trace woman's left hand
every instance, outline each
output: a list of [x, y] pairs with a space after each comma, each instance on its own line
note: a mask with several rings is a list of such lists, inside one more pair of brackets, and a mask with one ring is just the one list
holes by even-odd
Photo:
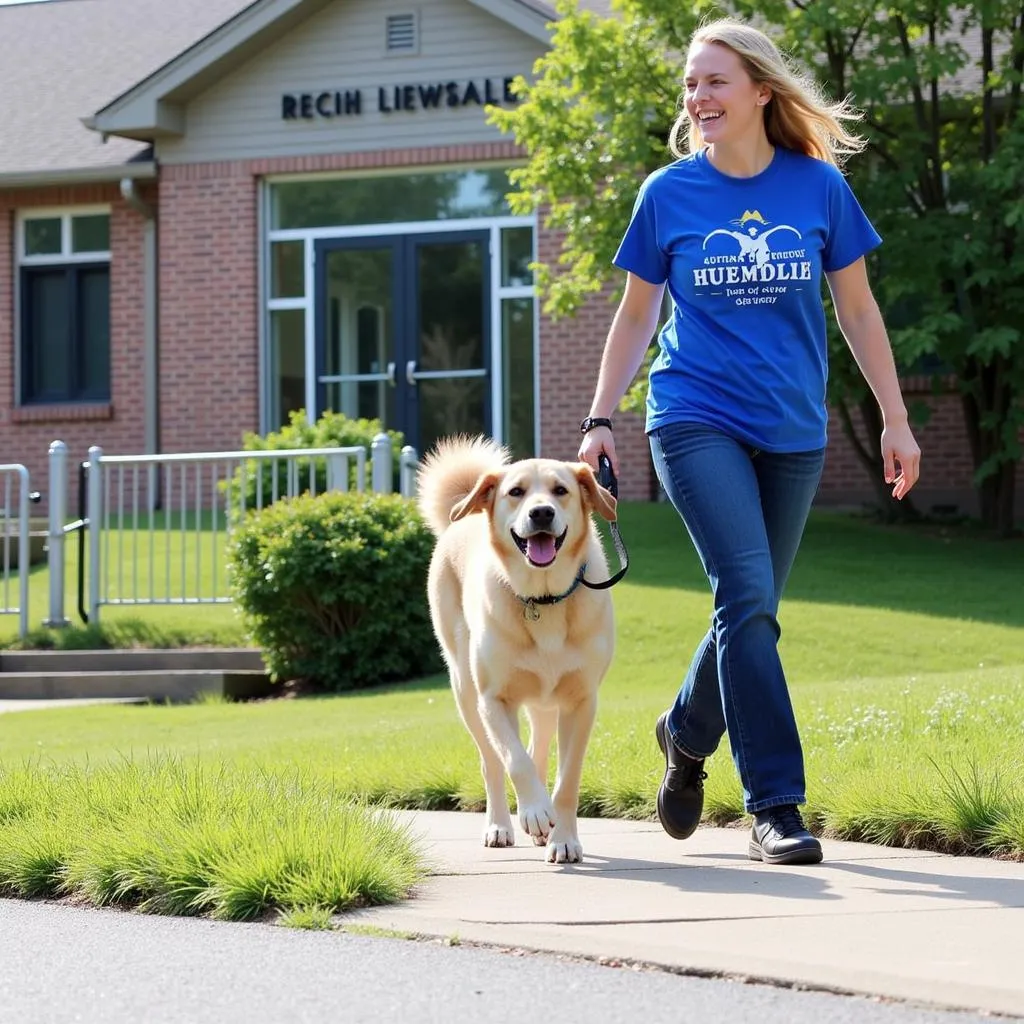
[[881, 437], [881, 448], [884, 470], [884, 478], [887, 484], [893, 484], [893, 497], [901, 501], [918, 481], [920, 466], [920, 449], [907, 422], [902, 421], [891, 426], [887, 425], [883, 430]]

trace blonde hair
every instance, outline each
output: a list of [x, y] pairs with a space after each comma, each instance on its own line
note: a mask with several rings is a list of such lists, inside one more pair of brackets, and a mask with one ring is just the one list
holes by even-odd
[[[839, 167], [846, 156], [862, 151], [866, 145], [865, 138], [847, 131], [842, 122], [861, 120], [862, 115], [845, 100], [831, 103], [813, 79], [793, 68], [768, 36], [756, 28], [731, 18], [724, 18], [702, 25], [692, 37], [689, 48], [708, 43], [724, 46], [737, 54], [744, 68], [755, 84], [768, 86], [773, 94], [764, 109], [765, 130], [770, 144], [806, 154]], [[699, 138], [695, 140], [689, 115], [684, 107], [671, 128], [669, 135], [669, 149], [678, 158], [706, 146]]]

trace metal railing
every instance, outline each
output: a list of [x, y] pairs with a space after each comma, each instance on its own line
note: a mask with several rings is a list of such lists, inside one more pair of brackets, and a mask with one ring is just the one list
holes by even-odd
[[[0, 597], [0, 614], [15, 614], [19, 616], [19, 635], [24, 637], [28, 630], [30, 531], [29, 505], [30, 501], [30, 480], [27, 468], [20, 464], [0, 464], [0, 482], [2, 501], [0, 508], [0, 525], [2, 549], [0, 553], [2, 576], [2, 593]], [[11, 596], [12, 540], [15, 545], [17, 576], [17, 604], [12, 604]], [[17, 512], [12, 514], [12, 490], [16, 480], [18, 485]]]
[[[68, 452], [62, 441], [50, 446], [50, 625], [64, 625], [64, 545], [69, 534], [79, 533], [79, 613], [85, 621], [97, 623], [102, 605], [182, 605], [230, 603], [225, 562], [227, 541], [233, 524], [249, 510], [262, 508], [283, 497], [333, 490], [367, 490], [367, 450], [363, 447], [108, 456], [98, 447], [89, 448], [89, 459], [81, 464], [79, 520], [67, 522]], [[390, 438], [380, 433], [371, 444], [369, 483], [373, 492], [393, 492], [395, 477]], [[399, 457], [398, 478], [400, 492], [409, 497], [415, 492], [416, 450], [406, 445]]]

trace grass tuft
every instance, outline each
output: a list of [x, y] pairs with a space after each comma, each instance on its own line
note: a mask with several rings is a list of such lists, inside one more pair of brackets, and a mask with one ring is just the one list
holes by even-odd
[[333, 914], [330, 908], [318, 906], [311, 906], [307, 907], [298, 907], [279, 913], [279, 923], [283, 926], [303, 930], [316, 930], [325, 931], [334, 929]]
[[[276, 909], [285, 912], [316, 907], [332, 912], [399, 900], [424, 874], [425, 866], [406, 830], [391, 817], [356, 803], [315, 777], [294, 772], [277, 775], [168, 757], [139, 761], [123, 760], [92, 769], [68, 766], [45, 773], [40, 789], [47, 797], [38, 808], [24, 809], [0, 835], [0, 888], [20, 896], [65, 894], [96, 904], [132, 907], [148, 913], [209, 916], [229, 920], [250, 920]], [[39, 771], [23, 769], [5, 774], [0, 781], [0, 805], [15, 806], [6, 793], [22, 794]]]

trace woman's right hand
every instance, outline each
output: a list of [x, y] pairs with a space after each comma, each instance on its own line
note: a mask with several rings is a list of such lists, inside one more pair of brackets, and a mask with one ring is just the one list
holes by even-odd
[[593, 428], [584, 435], [578, 453], [579, 460], [589, 465], [596, 474], [599, 469], [598, 461], [602, 452], [606, 453], [611, 463], [615, 477], [619, 477], [619, 466], [613, 434], [610, 428], [603, 426]]

